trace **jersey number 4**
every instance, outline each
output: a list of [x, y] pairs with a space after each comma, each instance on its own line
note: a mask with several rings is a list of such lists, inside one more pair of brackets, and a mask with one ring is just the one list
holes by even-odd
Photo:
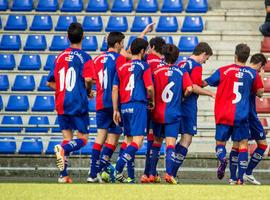
[[64, 89], [64, 87], [67, 91], [71, 92], [73, 89], [75, 85], [76, 81], [76, 72], [74, 68], [72, 67], [70, 67], [65, 74], [65, 68], [63, 68], [58, 72], [60, 77], [60, 91], [63, 91]]
[[129, 77], [129, 81], [125, 89], [126, 91], [130, 91], [130, 95], [131, 97], [133, 92], [134, 86], [134, 74], [131, 74], [130, 79]]
[[232, 101], [233, 104], [235, 104], [239, 102], [241, 100], [242, 96], [240, 92], [239, 91], [239, 87], [244, 85], [243, 84], [242, 82], [234, 82], [233, 92], [236, 96], [237, 97], [233, 100]]
[[164, 89], [162, 93], [162, 98], [163, 102], [167, 103], [171, 102], [174, 95], [173, 91], [171, 89], [175, 84], [174, 82], [170, 82]]

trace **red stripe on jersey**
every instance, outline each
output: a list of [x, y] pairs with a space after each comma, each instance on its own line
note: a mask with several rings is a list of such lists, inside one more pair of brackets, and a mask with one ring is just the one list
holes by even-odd
[[159, 57], [156, 55], [152, 53], [148, 54], [146, 56], [146, 61], [149, 65], [151, 69], [151, 72], [155, 72], [154, 71], [158, 66], [158, 64], [159, 66], [161, 61], [160, 57]]
[[185, 72], [183, 76], [183, 90], [184, 92], [187, 88], [188, 87], [193, 85], [191, 84], [193, 84], [189, 75], [188, 72]]
[[[66, 85], [65, 80], [61, 80], [62, 77], [64, 79], [66, 76], [67, 71], [69, 67], [69, 59], [70, 53], [72, 49], [70, 48], [67, 49], [58, 55], [56, 62], [55, 60], [55, 65], [54, 74], [56, 85], [55, 99], [55, 104], [56, 110], [58, 114], [64, 114], [64, 103], [65, 95], [66, 89], [65, 91]], [[60, 87], [60, 81], [63, 81], [64, 83], [63, 89], [61, 88]], [[60, 70], [63, 70], [64, 67], [64, 73]], [[62, 75], [61, 79], [60, 77], [62, 73], [64, 76]], [[59, 90], [62, 89], [61, 91]]]
[[256, 77], [253, 83], [252, 92], [255, 93], [257, 92], [257, 90], [264, 88], [263, 83], [263, 82], [260, 75], [257, 73], [256, 72]]
[[192, 70], [191, 75], [190, 77], [193, 83], [193, 84], [197, 84], [198, 86], [202, 86], [202, 67], [200, 66], [195, 66]]
[[97, 79], [94, 66], [93, 60], [90, 60], [84, 64], [83, 73], [82, 71], [82, 76], [85, 78], [93, 78], [91, 79], [95, 80]]
[[[130, 88], [132, 87], [131, 80], [132, 71], [130, 70], [132, 65], [132, 61], [128, 61], [127, 63], [118, 68], [118, 74], [120, 82], [120, 90], [119, 88], [120, 94], [120, 102], [122, 103], [126, 103], [130, 101], [131, 96], [131, 92], [134, 88]], [[132, 86], [134, 87], [134, 85]]]
[[148, 69], [144, 71], [143, 77], [145, 88], [150, 87], [148, 86], [153, 86], [153, 84], [151, 70], [149, 67]]

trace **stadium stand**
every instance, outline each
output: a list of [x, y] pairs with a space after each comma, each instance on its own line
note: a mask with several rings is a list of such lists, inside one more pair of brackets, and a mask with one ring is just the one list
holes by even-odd
[[82, 43], [82, 49], [86, 51], [96, 51], [98, 47], [97, 39], [96, 36], [85, 36]]
[[8, 8], [8, 0], [1, 0], [0, 3], [0, 11], [6, 11]]
[[61, 10], [63, 12], [81, 12], [83, 9], [83, 1], [81, 0], [64, 0], [63, 3]]
[[35, 83], [34, 76], [32, 75], [16, 75], [16, 77], [14, 83], [12, 87], [12, 91], [33, 91], [35, 88]]
[[53, 39], [51, 45], [49, 49], [51, 51], [61, 51], [69, 47], [69, 41], [67, 37], [65, 36], [56, 35], [52, 37], [54, 38]]
[[57, 58], [57, 55], [48, 55], [46, 60], [46, 64], [44, 66], [44, 70], [51, 70], [54, 66], [55, 59]]
[[[21, 116], [3, 116], [1, 124], [6, 125], [11, 124], [18, 125], [22, 125], [23, 123]], [[1, 127], [0, 130], [0, 132], [21, 132], [22, 130], [22, 128], [18, 127]]]
[[85, 16], [83, 20], [83, 23], [82, 23], [84, 31], [93, 31], [98, 32], [102, 30], [103, 28], [103, 24], [101, 16]]
[[128, 24], [126, 16], [110, 16], [109, 19], [108, 23], [105, 30], [107, 32], [117, 31], [126, 32], [128, 28]]
[[136, 12], [141, 13], [153, 13], [157, 12], [158, 8], [158, 1], [156, 0], [139, 0], [138, 3], [136, 10]]
[[40, 55], [32, 54], [23, 54], [21, 58], [20, 65], [19, 63], [18, 69], [21, 70], [39, 70], [41, 67], [41, 60]]
[[132, 26], [130, 31], [133, 32], [140, 32], [144, 30], [147, 25], [153, 22], [151, 16], [135, 16]]
[[177, 19], [175, 16], [161, 16], [159, 19], [156, 30], [156, 32], [177, 32], [178, 28], [178, 24]]
[[29, 108], [29, 103], [28, 96], [23, 95], [23, 96], [22, 96], [13, 95], [9, 96], [9, 99], [7, 105], [5, 109], [7, 111], [27, 111]]
[[3, 50], [20, 50], [21, 48], [21, 39], [19, 35], [2, 35], [0, 46], [0, 49]]
[[0, 137], [0, 154], [14, 154], [16, 151], [16, 142], [14, 137]]
[[27, 23], [26, 16], [24, 15], [9, 15], [6, 25], [4, 29], [5, 30], [26, 30], [27, 28]]
[[32, 11], [34, 6], [34, 4], [33, 0], [14, 0], [11, 8], [12, 11]]
[[181, 29], [182, 32], [202, 32], [203, 30], [203, 21], [201, 16], [186, 16], [184, 19], [183, 25]]
[[41, 137], [24, 137], [22, 142], [21, 147], [19, 151], [20, 154], [41, 154], [43, 151], [43, 145]]
[[198, 38], [197, 36], [181, 36], [178, 46], [179, 50], [183, 52], [192, 52], [196, 45], [199, 43]]
[[162, 5], [161, 12], [168, 13], [181, 13], [183, 9], [182, 0], [164, 0]]
[[59, 16], [56, 27], [55, 28], [56, 31], [67, 31], [67, 29], [72, 22], [77, 22], [77, 20], [76, 16], [67, 16], [61, 15], [63, 16]]
[[54, 12], [58, 10], [59, 8], [58, 0], [38, 0], [38, 5], [37, 3], [36, 11], [45, 12]]
[[3, 91], [7, 91], [9, 88], [9, 82], [8, 75], [4, 74], [6, 75], [0, 75], [0, 90]]
[[109, 6], [107, 0], [91, 0], [93, 1], [89, 1], [88, 6], [87, 4], [86, 12], [105, 12], [107, 11]]
[[[49, 120], [47, 116], [30, 116], [28, 123], [30, 125], [49, 125]], [[40, 133], [44, 132], [47, 133], [49, 129], [47, 128], [27, 128], [26, 127], [25, 132], [29, 132], [34, 133], [32, 132]]]
[[52, 30], [53, 27], [52, 20], [51, 16], [47, 15], [35, 15], [31, 26], [30, 29], [32, 31], [48, 31]]
[[25, 46], [24, 45], [24, 50], [27, 51], [43, 51], [47, 48], [47, 44], [45, 35], [28, 35]]
[[133, 1], [131, 0], [114, 0], [113, 4], [112, 5], [111, 12], [132, 12], [133, 8]]
[[12, 54], [0, 54], [0, 69], [3, 70], [12, 70], [14, 69], [16, 65], [14, 55]]

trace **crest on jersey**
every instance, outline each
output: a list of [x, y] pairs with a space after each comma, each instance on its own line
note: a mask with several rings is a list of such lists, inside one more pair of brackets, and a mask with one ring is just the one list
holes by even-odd
[[173, 71], [172, 70], [168, 70], [170, 71], [165, 72], [165, 76], [172, 76], [173, 75]]
[[73, 60], [74, 56], [75, 55], [67, 55], [69, 56], [65, 57], [65, 61], [70, 62]]
[[238, 74], [237, 72], [235, 76], [238, 78], [243, 78], [244, 73], [239, 71]]

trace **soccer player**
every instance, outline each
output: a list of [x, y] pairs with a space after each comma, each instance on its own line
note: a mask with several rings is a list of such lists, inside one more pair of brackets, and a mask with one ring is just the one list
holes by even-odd
[[263, 93], [263, 84], [256, 70], [240, 64], [246, 62], [249, 56], [250, 48], [245, 44], [240, 44], [236, 46], [235, 55], [235, 64], [228, 65], [220, 68], [204, 81], [204, 86], [208, 85], [217, 87], [217, 92], [215, 102], [215, 110], [216, 132], [215, 138], [216, 140], [216, 155], [220, 163], [217, 172], [217, 178], [223, 179], [227, 163], [226, 156], [226, 151], [225, 144], [231, 136], [232, 141], [239, 143], [238, 168], [238, 184], [243, 184], [243, 176], [246, 170], [248, 161], [248, 154], [247, 150], [248, 144], [248, 140], [250, 137], [248, 121], [250, 104], [250, 96], [252, 91], [259, 96]]
[[[56, 145], [54, 149], [57, 161], [56, 160], [57, 166], [60, 170], [60, 175], [58, 182], [69, 183], [73, 182], [68, 175], [67, 168], [68, 167], [67, 158], [71, 152], [81, 149], [87, 143], [88, 137], [89, 118], [88, 113], [88, 96], [91, 92], [91, 85], [95, 78], [95, 73], [92, 59], [87, 53], [81, 50], [83, 35], [83, 29], [80, 23], [71, 23], [68, 29], [68, 38], [71, 44], [71, 46], [59, 54], [55, 62], [54, 69], [51, 70], [47, 80], [47, 85], [55, 90], [55, 95], [56, 109], [58, 116], [59, 125], [63, 135], [63, 141], [61, 145]], [[78, 130], [77, 139], [73, 139], [73, 130]]]
[[202, 66], [209, 58], [213, 53], [211, 48], [208, 44], [204, 42], [200, 42], [195, 48], [191, 56], [186, 60], [179, 63], [178, 66], [185, 69], [188, 72], [193, 83], [193, 93], [189, 96], [185, 98], [182, 103], [182, 116], [180, 129], [181, 139], [177, 144], [175, 148], [175, 163], [173, 173], [174, 177], [176, 177], [178, 169], [179, 169], [185, 159], [190, 145], [192, 141], [192, 137], [197, 134], [197, 100], [200, 95], [206, 95], [215, 98], [215, 94], [213, 92], [206, 90], [202, 88]]
[[[126, 58], [122, 55], [120, 53], [124, 46], [124, 34], [120, 32], [110, 32], [107, 38], [108, 51], [101, 54], [94, 59], [94, 63], [97, 79], [96, 84], [97, 88], [96, 105], [97, 134], [93, 147], [91, 159], [91, 167], [89, 176], [87, 182], [93, 183], [96, 182], [102, 182], [101, 178], [99, 173], [106, 167], [109, 165], [110, 158], [115, 150], [118, 143], [119, 138], [122, 132], [121, 128], [116, 126], [116, 125], [113, 121], [113, 114], [112, 95], [113, 79], [115, 75], [117, 67], [122, 66], [126, 62]], [[103, 143], [104, 145], [102, 150]]]
[[[175, 156], [175, 145], [178, 135], [180, 127], [182, 92], [187, 96], [192, 93], [192, 83], [188, 73], [184, 68], [180, 68], [174, 64], [179, 56], [179, 51], [176, 45], [168, 44], [162, 47], [162, 51], [165, 57], [165, 60], [163, 65], [153, 71], [153, 75], [155, 88], [155, 108], [152, 113], [153, 113], [153, 132], [156, 137], [165, 137], [166, 143], [166, 168], [165, 181], [172, 184], [177, 184], [177, 182], [174, 178], [173, 173], [174, 162]], [[151, 164], [155, 169], [157, 164], [159, 152], [156, 152], [154, 146], [152, 149], [152, 156], [151, 161], [156, 162]], [[151, 171], [150, 178], [155, 177], [157, 174]]]
[[[249, 120], [248, 118], [251, 136], [250, 140], [255, 140], [257, 144], [257, 147], [253, 153], [251, 157], [247, 167], [246, 172], [244, 175], [244, 180], [256, 185], [260, 185], [261, 183], [254, 178], [253, 174], [253, 170], [259, 163], [262, 159], [265, 151], [267, 147], [266, 135], [262, 125], [257, 115], [256, 108], [256, 94], [252, 93], [250, 97], [250, 101]], [[232, 184], [236, 184], [237, 180], [237, 176], [236, 174], [238, 163], [238, 146], [239, 146], [237, 142], [234, 142], [233, 147], [230, 154], [230, 178], [229, 183]], [[263, 79], [263, 68], [267, 61], [264, 55], [260, 53], [259, 53], [252, 55], [249, 66], [259, 72], [261, 72], [260, 75], [261, 75], [261, 79]]]
[[[123, 174], [122, 174], [125, 164], [129, 162], [134, 162], [135, 156], [136, 153], [142, 144], [144, 137], [147, 133], [147, 107], [154, 109], [154, 89], [152, 79], [151, 70], [148, 64], [142, 61], [145, 54], [148, 46], [148, 42], [140, 38], [136, 38], [132, 43], [130, 48], [132, 55], [132, 59], [125, 64], [118, 68], [115, 76], [113, 90], [113, 96], [114, 120], [117, 125], [121, 120], [118, 104], [118, 98], [120, 95], [121, 112], [124, 129], [124, 133], [129, 136], [132, 136], [132, 141], [128, 146], [123, 152], [121, 156], [118, 160], [116, 164], [116, 180], [122, 182], [123, 182], [124, 178]], [[134, 180], [130, 181], [134, 183]]]
[[[163, 56], [162, 53], [162, 48], [166, 43], [164, 39], [160, 37], [153, 37], [149, 42], [149, 50], [144, 59], [149, 65], [151, 69], [152, 72], [156, 69], [158, 65], [160, 65]], [[147, 183], [149, 182], [149, 178], [150, 166], [151, 165], [150, 160], [151, 153], [150, 150], [154, 141], [154, 137], [152, 128], [151, 127], [151, 115], [149, 111], [148, 121], [148, 125], [147, 144], [147, 149], [145, 162], [145, 166], [144, 173], [141, 177], [141, 183]]]

